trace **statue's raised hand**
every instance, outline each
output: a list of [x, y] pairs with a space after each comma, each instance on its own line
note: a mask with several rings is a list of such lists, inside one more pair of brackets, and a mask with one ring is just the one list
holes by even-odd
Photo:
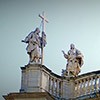
[[62, 50], [62, 53], [65, 54], [64, 50]]
[[64, 51], [63, 49], [62, 52], [63, 53], [65, 58], [68, 59], [68, 56]]

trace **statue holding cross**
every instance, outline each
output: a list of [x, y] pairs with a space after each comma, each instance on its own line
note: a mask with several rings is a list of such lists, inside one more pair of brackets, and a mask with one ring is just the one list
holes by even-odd
[[36, 30], [31, 32], [27, 35], [29, 36], [26, 36], [24, 40], [21, 41], [28, 44], [26, 49], [27, 51], [28, 56], [29, 54], [30, 61], [29, 59], [29, 64], [39, 63], [40, 65], [40, 63], [43, 64], [43, 49], [47, 43], [46, 41], [45, 26], [45, 22], [48, 22], [45, 17], [44, 12], [43, 13], [43, 14], [38, 16], [43, 19], [42, 20], [41, 22], [42, 24], [42, 30], [41, 37], [39, 33], [40, 33], [40, 29], [38, 28], [34, 29]]

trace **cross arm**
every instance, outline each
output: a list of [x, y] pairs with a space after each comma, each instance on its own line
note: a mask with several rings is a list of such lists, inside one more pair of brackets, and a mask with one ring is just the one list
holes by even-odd
[[43, 16], [39, 14], [39, 17], [44, 20], [48, 23], [48, 20]]

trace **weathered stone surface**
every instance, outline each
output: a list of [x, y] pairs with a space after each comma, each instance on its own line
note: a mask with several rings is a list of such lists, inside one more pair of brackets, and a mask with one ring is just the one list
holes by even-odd
[[7, 95], [3, 96], [5, 99], [6, 100], [55, 100], [49, 93], [45, 92], [34, 92], [30, 93], [11, 93], [6, 96]]
[[[95, 98], [100, 98], [100, 71], [96, 71], [92, 72], [77, 76], [78, 77], [68, 77], [60, 76], [54, 73], [46, 67], [43, 65], [37, 64], [33, 64], [35, 65], [26, 65], [25, 67], [21, 67], [22, 73], [22, 75], [21, 88], [19, 93], [17, 93], [17, 96], [20, 95], [20, 97], [18, 98], [16, 98], [16, 95], [13, 93], [6, 96], [4, 96], [6, 100], [38, 100], [54, 100], [52, 99], [51, 99], [53, 97], [57, 99], [54, 99], [55, 100], [67, 100], [65, 99], [73, 100], [100, 100]], [[51, 98], [50, 99], [44, 99], [45, 96], [40, 98], [36, 98], [36, 97], [29, 98], [29, 95], [36, 95], [37, 93], [37, 97], [40, 97], [40, 94], [45, 92], [50, 94]], [[12, 99], [11, 98], [13, 94], [14, 99]], [[24, 96], [28, 96], [28, 98], [24, 98]], [[23, 99], [22, 97], [23, 95]], [[9, 97], [10, 99], [8, 99]]]

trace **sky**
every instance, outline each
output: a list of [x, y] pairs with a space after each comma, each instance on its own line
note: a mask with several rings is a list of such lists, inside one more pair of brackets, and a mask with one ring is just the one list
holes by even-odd
[[44, 49], [44, 65], [50, 69], [55, 73], [59, 75], [61, 75], [61, 71], [66, 68], [66, 60], [63, 56], [62, 52], [60, 51], [64, 50], [67, 54], [67, 52], [71, 43], [75, 44], [75, 47], [81, 51], [84, 56], [84, 64], [81, 69], [81, 74], [93, 71], [100, 70], [100, 17], [100, 0], [0, 0], [0, 100], [4, 100], [1, 96], [12, 92], [18, 92], [20, 88], [21, 84], [21, 71], [20, 67], [24, 67], [28, 63], [29, 59], [27, 54], [26, 52], [26, 48], [27, 44], [22, 43], [21, 40], [23, 40], [31, 31], [35, 30], [36, 27], [40, 27], [40, 25], [41, 19], [37, 16], [40, 14], [44, 11], [49, 22], [46, 25], [47, 44], [45, 48]]

